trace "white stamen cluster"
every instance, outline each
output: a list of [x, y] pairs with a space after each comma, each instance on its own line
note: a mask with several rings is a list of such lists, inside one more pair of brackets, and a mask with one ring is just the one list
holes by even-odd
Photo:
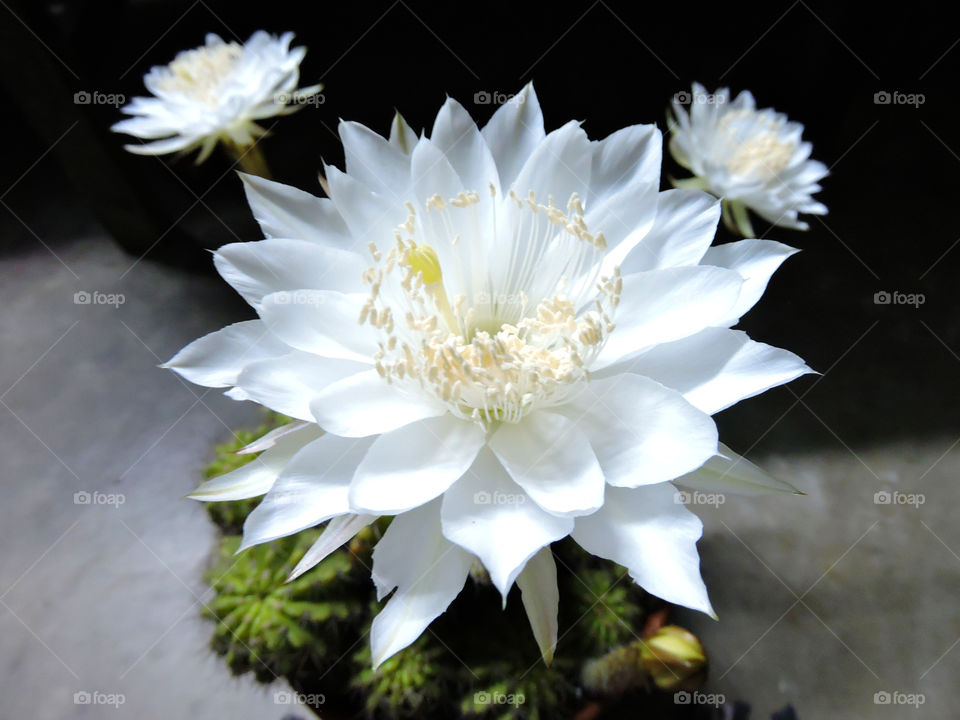
[[231, 72], [243, 53], [243, 47], [234, 41], [215, 45], [207, 45], [181, 53], [170, 63], [157, 81], [157, 87], [163, 91], [180, 94], [194, 101], [215, 107], [218, 101], [218, 91]]
[[[408, 383], [444, 402], [455, 415], [487, 425], [503, 422], [518, 422], [531, 408], [555, 405], [570, 397], [588, 377], [586, 367], [603, 346], [614, 325], [612, 317], [623, 286], [618, 268], [611, 277], [592, 278], [596, 291], [592, 306], [584, 311], [566, 292], [567, 278], [562, 276], [550, 295], [537, 299], [535, 306], [521, 289], [516, 322], [498, 318], [478, 323], [478, 307], [468, 305], [465, 295], [457, 295], [449, 302], [438, 257], [430, 246], [416, 243], [418, 227], [415, 209], [408, 203], [409, 217], [395, 232], [395, 245], [384, 255], [372, 243], [369, 250], [376, 264], [364, 273], [364, 282], [371, 288], [358, 322], [380, 329], [383, 335], [375, 360], [378, 373], [390, 383]], [[591, 249], [586, 253], [580, 252], [566, 265], [582, 273], [589, 260], [606, 247], [602, 233], [591, 234], [584, 221], [582, 204], [576, 194], [570, 198], [567, 214], [555, 207], [551, 198], [546, 205], [537, 203], [532, 191], [524, 201], [511, 192], [510, 197], [535, 215], [543, 212], [552, 225]], [[478, 193], [470, 191], [446, 200], [436, 194], [426, 201], [426, 211], [466, 210], [480, 202]], [[445, 223], [454, 246], [460, 238], [453, 233], [454, 222]], [[558, 233], [535, 225], [536, 231], [553, 238]], [[402, 313], [403, 322], [396, 322], [395, 313]], [[391, 290], [382, 292], [386, 282]], [[490, 312], [485, 306], [479, 314]]]
[[[735, 174], [769, 181], [775, 178], [788, 164], [794, 156], [797, 146], [795, 141], [784, 139], [781, 134], [782, 126], [777, 120], [751, 110], [741, 110], [729, 113], [722, 119], [721, 124], [727, 134], [734, 150], [726, 162], [728, 169]], [[749, 136], [745, 138], [739, 137], [743, 132], [742, 122], [754, 125], [749, 131]]]

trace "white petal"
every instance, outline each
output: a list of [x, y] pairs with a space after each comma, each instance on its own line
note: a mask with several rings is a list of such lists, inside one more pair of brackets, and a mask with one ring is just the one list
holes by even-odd
[[291, 459], [261, 503], [250, 513], [244, 524], [243, 541], [239, 550], [299, 532], [338, 515], [349, 513], [348, 493], [350, 478], [370, 444], [368, 439], [349, 439], [327, 434], [305, 446]]
[[178, 352], [171, 360], [160, 366], [173, 370], [190, 382], [208, 387], [228, 387], [236, 384], [238, 376], [245, 366], [258, 361], [282, 355], [290, 351], [289, 347], [272, 334], [260, 319], [233, 324], [197, 339]]
[[739, 296], [743, 280], [739, 273], [714, 267], [694, 266], [642, 272], [624, 276], [621, 300], [614, 318], [616, 327], [591, 369], [596, 370], [638, 354], [651, 346], [693, 335], [706, 327], [718, 325], [728, 317]]
[[489, 148], [476, 125], [465, 109], [455, 100], [448, 98], [437, 115], [430, 137], [431, 141], [445, 156], [453, 168], [465, 188], [479, 192], [485, 192], [491, 183], [499, 190], [499, 178], [496, 164]]
[[353, 247], [365, 249], [371, 241], [382, 249], [394, 245], [393, 229], [406, 220], [409, 211], [404, 207], [402, 199], [392, 194], [388, 196], [379, 194], [366, 184], [332, 166], [323, 166], [331, 196], [348, 229]]
[[364, 370], [366, 366], [352, 361], [325, 358], [307, 353], [292, 351], [286, 355], [253, 363], [246, 367], [237, 379], [238, 387], [244, 394], [244, 399], [250, 399], [275, 411], [298, 419], [315, 422], [310, 405], [312, 399], [318, 395], [324, 387]]
[[371, 651], [374, 668], [418, 638], [431, 622], [445, 610], [464, 586], [473, 559], [470, 555], [444, 538], [440, 528], [439, 499], [432, 503], [395, 517], [373, 553], [373, 576], [380, 599], [396, 586], [397, 591], [374, 619], [371, 628]]
[[530, 558], [547, 545], [566, 536], [573, 526], [573, 519], [548, 514], [529, 498], [520, 486], [512, 481], [492, 452], [483, 449], [471, 470], [444, 494], [442, 508], [443, 534], [448, 539], [479, 557], [491, 576], [491, 580], [501, 593], [504, 603], [511, 586]]
[[625, 374], [591, 381], [574, 402], [559, 409], [585, 432], [603, 470], [607, 483], [614, 486], [631, 487], [665, 482], [696, 469], [717, 452], [717, 430], [712, 418], [691, 405], [677, 392], [649, 379], [636, 375]]
[[214, 253], [215, 264], [221, 276], [256, 309], [263, 297], [274, 292], [304, 289], [325, 289], [346, 293], [363, 291], [362, 275], [369, 265], [362, 256], [355, 252], [302, 240], [277, 239], [254, 242], [233, 243], [222, 247]]
[[417, 142], [417, 135], [409, 126], [399, 112], [397, 112], [391, 125], [391, 129], [389, 141], [392, 145], [407, 155], [411, 153]]
[[652, 229], [625, 259], [620, 268], [624, 274], [675, 266], [695, 265], [700, 262], [714, 238], [721, 213], [721, 201], [709, 194], [698, 190], [675, 189], [660, 193], [658, 198], [656, 216]]
[[446, 412], [446, 407], [427, 397], [414, 395], [398, 389], [396, 385], [389, 384], [374, 370], [368, 370], [336, 382], [320, 391], [309, 405], [317, 423], [329, 432], [346, 437], [361, 437], [389, 432], [415, 421], [441, 415]]
[[794, 353], [750, 340], [746, 333], [722, 328], [707, 328], [696, 335], [673, 342], [659, 345], [636, 358], [607, 368], [604, 373], [629, 372], [649, 377], [682, 393], [689, 402], [706, 413], [712, 415], [740, 401], [813, 371]]
[[237, 454], [249, 454], [262, 452], [274, 446], [279, 438], [289, 434], [300, 430], [313, 424], [301, 421], [295, 421], [283, 425], [274, 429], [237, 451]]
[[532, 83], [526, 85], [520, 93], [497, 110], [482, 131], [482, 135], [489, 147], [497, 166], [501, 188], [506, 189], [510, 187], [522, 167], [534, 150], [545, 138], [543, 116]]
[[591, 171], [592, 150], [586, 134], [576, 121], [571, 121], [562, 127], [553, 131], [534, 149], [512, 184], [513, 188], [520, 197], [525, 197], [532, 189], [539, 203], [545, 203], [551, 195], [556, 205], [564, 209], [571, 195], [576, 192], [583, 197], [589, 187]]
[[494, 433], [489, 442], [490, 447], [513, 478], [535, 502], [550, 513], [567, 516], [581, 515], [593, 512], [603, 504], [605, 480], [603, 472], [586, 435], [568, 418], [554, 413], [541, 411], [532, 413], [516, 424], [504, 424]]
[[702, 522], [677, 501], [677, 492], [669, 483], [631, 489], [611, 488], [603, 508], [593, 515], [577, 518], [572, 536], [586, 551], [627, 567], [632, 578], [647, 591], [667, 601], [704, 612], [715, 617], [699, 572], [699, 558], [695, 544], [702, 534]]
[[357, 469], [351, 485], [349, 497], [353, 511], [384, 515], [394, 515], [426, 503], [442, 493], [468, 470], [485, 441], [485, 431], [479, 425], [447, 415], [414, 422], [377, 438]]
[[305, 290], [275, 292], [263, 298], [259, 312], [266, 326], [276, 335], [293, 348], [326, 357], [350, 360], [372, 364], [374, 354], [377, 350], [378, 331], [369, 324], [359, 325], [359, 319], [363, 308], [370, 296], [361, 293], [349, 294], [326, 290]]
[[762, 296], [772, 275], [786, 259], [799, 251], [788, 246], [774, 241], [757, 239], [746, 239], [740, 241], [723, 244], [709, 248], [703, 258], [702, 264], [728, 268], [739, 273], [745, 280], [739, 299], [721, 325], [728, 326], [735, 324]]
[[317, 425], [306, 425], [277, 439], [271, 447], [245, 465], [235, 470], [204, 482], [187, 496], [200, 501], [226, 501], [244, 499], [262, 495], [269, 491], [279, 474], [298, 451], [322, 435], [322, 431]]
[[266, 237], [304, 240], [320, 244], [346, 248], [351, 245], [351, 239], [343, 220], [330, 200], [318, 197], [293, 187], [249, 174], [239, 173], [244, 185], [246, 196], [255, 217]]
[[331, 553], [353, 538], [358, 532], [377, 519], [374, 515], [359, 515], [350, 513], [338, 516], [330, 520], [317, 540], [307, 551], [289, 576], [287, 582], [292, 581], [321, 562]]
[[544, 547], [530, 559], [516, 581], [522, 593], [522, 599], [531, 627], [545, 663], [549, 666], [552, 662], [557, 642], [558, 628], [559, 592], [556, 567], [551, 547]]
[[750, 496], [776, 493], [803, 494], [790, 484], [773, 477], [745, 458], [737, 454], [721, 443], [719, 447], [719, 454], [710, 459], [700, 468], [691, 473], [676, 479], [676, 483], [691, 489], [714, 493], [727, 493]]
[[353, 122], [341, 122], [338, 128], [344, 150], [347, 173], [361, 181], [376, 192], [388, 196], [396, 196], [398, 199], [406, 195], [410, 182], [410, 156], [397, 148], [386, 139], [359, 123]]

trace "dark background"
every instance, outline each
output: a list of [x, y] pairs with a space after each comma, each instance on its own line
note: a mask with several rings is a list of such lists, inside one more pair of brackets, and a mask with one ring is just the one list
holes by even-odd
[[[761, 107], [771, 106], [804, 123], [816, 157], [832, 168], [819, 198], [831, 209], [825, 218], [808, 218], [812, 229], [805, 233], [756, 225], [757, 233], [803, 249], [779, 271], [763, 301], [742, 324], [754, 338], [792, 349], [825, 375], [800, 380], [724, 413], [718, 420], [729, 445], [742, 452], [825, 446], [863, 447], [910, 436], [957, 436], [960, 338], [955, 277], [960, 269], [960, 222], [955, 211], [960, 172], [957, 73], [960, 29], [931, 6], [789, 2], [754, 6], [628, 3], [367, 3], [163, 1], [152, 2], [4, 0], [0, 7], [0, 93], [4, 154], [0, 169], [0, 253], [26, 253], [104, 228], [133, 253], [192, 272], [212, 272], [208, 249], [238, 239], [259, 239], [228, 161], [219, 154], [199, 168], [189, 159], [135, 157], [120, 149], [126, 139], [107, 130], [121, 116], [115, 108], [74, 105], [75, 91], [143, 95], [142, 76], [150, 66], [169, 62], [177, 51], [201, 44], [206, 31], [243, 41], [255, 30], [293, 31], [309, 51], [301, 70], [302, 84], [325, 83], [325, 103], [281, 120], [264, 146], [276, 179], [319, 193], [316, 176], [321, 160], [343, 164], [336, 128], [338, 118], [358, 120], [385, 134], [396, 107], [415, 129], [429, 127], [446, 94], [459, 99], [482, 124], [496, 107], [473, 102], [476, 92], [513, 93], [533, 79], [549, 130], [577, 117], [594, 139], [628, 124], [656, 122], [662, 129], [668, 99], [692, 81], [752, 90]], [[876, 305], [873, 294], [883, 290], [924, 294], [923, 307]], [[923, 94], [921, 106], [874, 104], [879, 91]], [[663, 175], [684, 174], [667, 157]], [[721, 227], [718, 242], [734, 239]], [[249, 312], [237, 302], [237, 319]]]

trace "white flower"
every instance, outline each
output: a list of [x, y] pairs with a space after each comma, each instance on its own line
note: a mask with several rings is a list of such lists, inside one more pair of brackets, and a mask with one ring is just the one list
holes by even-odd
[[135, 117], [118, 122], [111, 129], [153, 142], [124, 146], [129, 152], [140, 154], [163, 154], [200, 148], [198, 163], [206, 159], [220, 140], [239, 149], [248, 147], [266, 131], [256, 123], [260, 120], [297, 111], [305, 99], [314, 95], [322, 88], [318, 85], [297, 90], [300, 64], [307, 50], [302, 47], [290, 49], [293, 33], [285, 33], [279, 38], [257, 30], [245, 44], [224, 41], [216, 34], [208, 34], [204, 46], [179, 53], [169, 65], [153, 67], [144, 77], [144, 84], [154, 97], [136, 97], [121, 110]]
[[[754, 236], [746, 210], [750, 209], [772, 224], [805, 231], [809, 226], [798, 218], [798, 213], [827, 214], [827, 207], [811, 198], [821, 188], [818, 182], [829, 173], [824, 163], [810, 159], [812, 144], [802, 141], [803, 124], [788, 121], [786, 116], [771, 109], [757, 110], [751, 92], [744, 91], [731, 101], [729, 90], [723, 87], [712, 95], [707, 94], [704, 87], [695, 83], [692, 94], [681, 93], [672, 100], [673, 111], [672, 132], [669, 147], [675, 160], [696, 177], [676, 182], [677, 187], [700, 187], [723, 199], [732, 217], [725, 217], [729, 224], [732, 219], [743, 236]], [[684, 94], [691, 99], [689, 115], [679, 101]]]
[[710, 248], [720, 213], [718, 200], [698, 190], [659, 191], [662, 137], [652, 124], [626, 128], [593, 143], [575, 121], [545, 135], [538, 99], [530, 85], [479, 130], [458, 102], [446, 101], [429, 136], [417, 137], [397, 115], [389, 140], [352, 121], [340, 124], [348, 172], [326, 167], [331, 200], [246, 175], [247, 197], [268, 240], [227, 245], [215, 254], [216, 267], [260, 315], [206, 336], [184, 349], [166, 365], [195, 383], [219, 388], [299, 419], [252, 446], [260, 460], [201, 486], [192, 496], [207, 501], [267, 495], [244, 524], [244, 548], [331, 521], [294, 573], [301, 574], [379, 515], [396, 516], [374, 552], [373, 576], [380, 599], [397, 590], [373, 623], [371, 641], [375, 666], [413, 641], [460, 591], [477, 557], [505, 599], [515, 580], [546, 660], [556, 643], [558, 592], [550, 543], [570, 535], [589, 552], [625, 565], [639, 585], [668, 601], [713, 613], [698, 568], [699, 519], [683, 507], [670, 481], [719, 492], [792, 491], [719, 444], [712, 413], [810, 371], [800, 358], [729, 329], [759, 298], [773, 272], [794, 250], [775, 242], [753, 239]]

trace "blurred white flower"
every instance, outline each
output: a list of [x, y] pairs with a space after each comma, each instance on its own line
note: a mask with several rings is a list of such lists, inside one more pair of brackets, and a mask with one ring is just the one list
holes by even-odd
[[[798, 219], [798, 213], [822, 215], [827, 213], [827, 207], [811, 198], [822, 187], [817, 183], [829, 173], [824, 163], [810, 159], [811, 143], [802, 141], [803, 124], [788, 121], [786, 116], [771, 109], [757, 110], [752, 93], [744, 91], [731, 100], [728, 88], [721, 88], [711, 95], [699, 84], [694, 83], [692, 93], [677, 93], [672, 102], [673, 114], [669, 147], [675, 160], [696, 177], [675, 182], [676, 187], [705, 189], [724, 200], [724, 220], [746, 237], [754, 237], [747, 207], [774, 225], [801, 230], [808, 230], [808, 224]], [[680, 100], [690, 100], [689, 114]]]
[[379, 516], [396, 516], [374, 551], [373, 577], [381, 599], [396, 590], [373, 624], [371, 638], [374, 665], [410, 644], [459, 593], [477, 557], [504, 598], [516, 581], [543, 656], [549, 662], [556, 642], [558, 594], [551, 543], [570, 535], [588, 551], [626, 566], [635, 582], [666, 600], [712, 614], [695, 547], [702, 528], [669, 481], [712, 492], [792, 491], [719, 444], [711, 414], [810, 371], [800, 358], [729, 329], [760, 298], [772, 273], [794, 250], [772, 241], [748, 240], [710, 248], [720, 213], [718, 200], [696, 189], [658, 192], [663, 138], [654, 125], [636, 125], [593, 142], [574, 121], [546, 135], [536, 93], [528, 85], [516, 100], [503, 105], [481, 131], [453, 99], [443, 104], [429, 137], [415, 135], [398, 114], [388, 140], [355, 122], [340, 123], [347, 172], [326, 167], [330, 200], [252, 176], [244, 176], [249, 202], [268, 240], [227, 245], [215, 254], [216, 267], [260, 315], [198, 339], [166, 364], [185, 378], [298, 419], [248, 449], [263, 452], [258, 461], [201, 485], [192, 496], [203, 501], [265, 496], [244, 524], [244, 548], [329, 521], [324, 533], [293, 572], [300, 575]]
[[299, 66], [307, 51], [304, 47], [290, 48], [294, 33], [285, 33], [280, 38], [257, 30], [245, 44], [224, 41], [216, 34], [208, 34], [204, 46], [179, 53], [169, 65], [153, 67], [144, 77], [144, 84], [154, 97], [137, 97], [122, 108], [122, 112], [135, 117], [117, 122], [111, 129], [152, 142], [126, 145], [128, 151], [139, 154], [163, 154], [200, 148], [197, 163], [203, 162], [221, 141], [238, 157], [266, 132], [257, 122], [273, 116], [293, 113], [321, 89], [321, 84], [297, 90]]

